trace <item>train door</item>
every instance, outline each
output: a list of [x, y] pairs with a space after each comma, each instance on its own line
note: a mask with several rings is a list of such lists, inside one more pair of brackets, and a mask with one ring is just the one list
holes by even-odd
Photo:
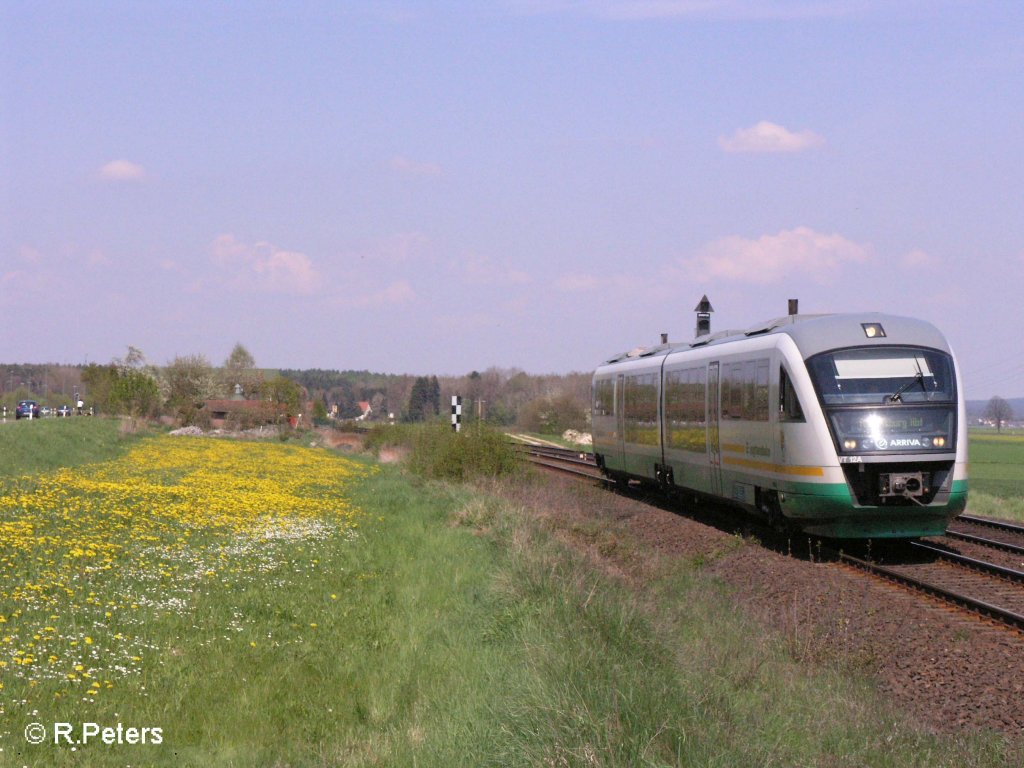
[[618, 374], [615, 381], [615, 405], [614, 409], [616, 422], [615, 431], [616, 442], [615, 455], [616, 466], [625, 469], [625, 453], [624, 444], [625, 434], [624, 411], [624, 374]]
[[721, 496], [721, 462], [719, 429], [720, 421], [720, 414], [719, 361], [709, 363], [708, 370], [707, 394], [708, 410], [707, 422], [709, 469], [711, 492], [716, 495]]

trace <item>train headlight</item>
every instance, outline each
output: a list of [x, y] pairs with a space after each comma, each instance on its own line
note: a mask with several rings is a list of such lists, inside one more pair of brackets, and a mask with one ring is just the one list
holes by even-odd
[[945, 446], [946, 441], [944, 437], [941, 436], [933, 438], [932, 442], [934, 447], [938, 447], [940, 448]]
[[878, 338], [887, 337], [883, 327], [880, 323], [863, 323], [861, 324], [867, 338]]
[[848, 439], [843, 441], [843, 449], [849, 451], [856, 450], [858, 446], [858, 441]]

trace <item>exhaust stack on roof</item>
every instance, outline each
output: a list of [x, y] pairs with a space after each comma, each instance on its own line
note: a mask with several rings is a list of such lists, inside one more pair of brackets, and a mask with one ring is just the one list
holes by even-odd
[[704, 295], [694, 311], [697, 313], [697, 321], [695, 335], [697, 338], [710, 334], [710, 314], [714, 311], [706, 295]]
[[798, 299], [788, 299], [788, 315], [793, 316], [798, 315]]

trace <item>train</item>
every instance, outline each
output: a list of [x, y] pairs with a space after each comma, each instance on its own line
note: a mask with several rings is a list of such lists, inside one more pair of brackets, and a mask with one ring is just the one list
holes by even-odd
[[760, 516], [777, 528], [837, 539], [916, 538], [942, 534], [967, 503], [967, 423], [962, 383], [955, 357], [943, 334], [928, 321], [881, 313], [806, 315], [792, 313], [739, 331], [705, 333], [688, 342], [659, 344], [614, 356], [597, 367], [592, 378], [592, 431], [595, 462], [607, 478], [620, 483], [639, 482], [695, 498], [722, 500]]

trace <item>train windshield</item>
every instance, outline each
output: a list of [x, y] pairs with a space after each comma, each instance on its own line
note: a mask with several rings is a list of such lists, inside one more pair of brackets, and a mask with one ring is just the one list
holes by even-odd
[[956, 395], [952, 361], [949, 355], [936, 350], [898, 347], [872, 347], [847, 349], [817, 355], [808, 360], [808, 366], [819, 395], [825, 405], [847, 405], [955, 402]]
[[890, 453], [947, 452], [955, 450], [956, 406], [956, 388], [952, 359], [948, 354], [930, 349], [899, 347], [871, 347], [839, 350], [814, 356], [806, 362], [826, 413], [837, 448], [842, 453]]

